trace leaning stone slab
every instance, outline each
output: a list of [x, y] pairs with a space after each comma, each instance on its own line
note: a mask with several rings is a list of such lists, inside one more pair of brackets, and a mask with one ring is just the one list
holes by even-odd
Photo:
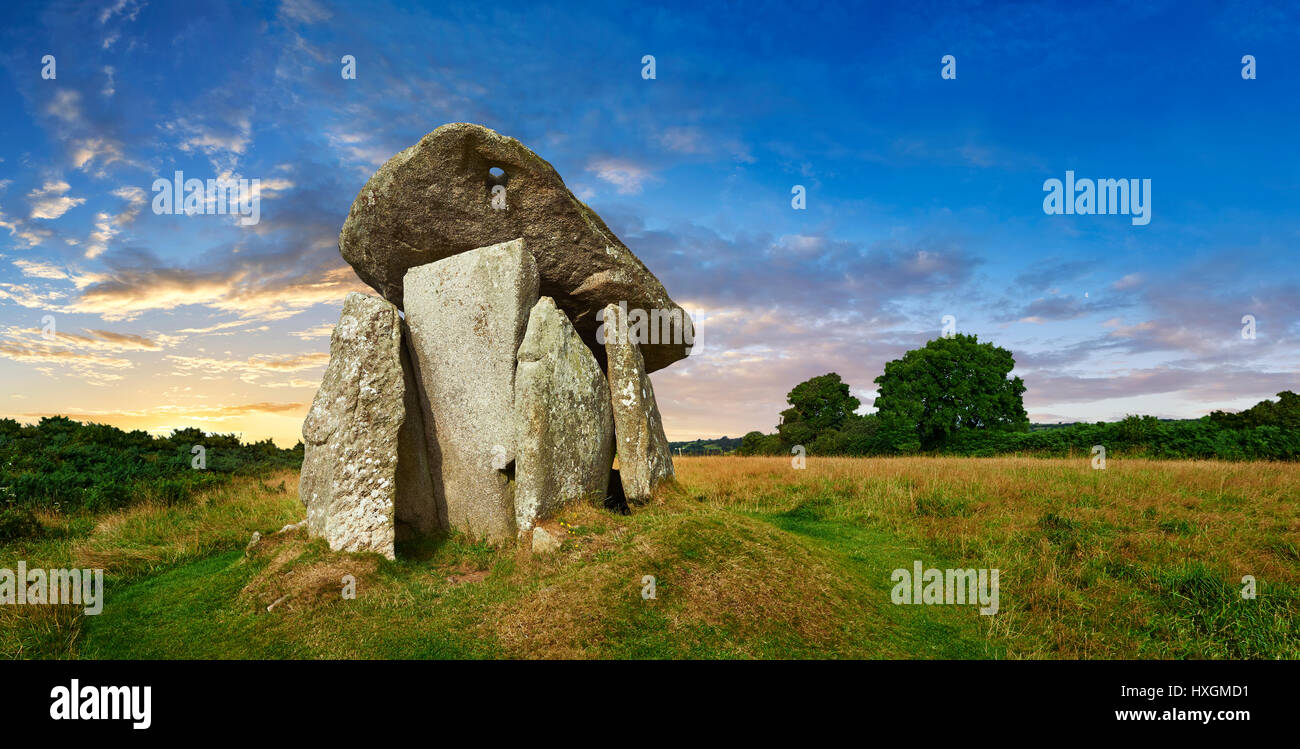
[[406, 271], [403, 287], [409, 342], [420, 387], [431, 471], [440, 508], [444, 508], [449, 527], [495, 543], [515, 537], [513, 462], [515, 457], [514, 391], [516, 356], [530, 313], [538, 298], [537, 268], [522, 239], [465, 252]]
[[549, 297], [543, 296], [531, 310], [527, 329], [517, 355], [515, 383], [516, 465], [515, 514], [518, 533], [530, 532], [536, 523], [551, 517], [566, 504], [577, 501], [605, 499], [613, 456], [613, 426], [610, 393], [605, 374], [566, 316]]
[[[613, 334], [618, 326], [608, 324], [604, 340], [615, 431], [620, 480], [628, 502], [643, 503], [649, 500], [655, 487], [674, 476], [671, 454], [651, 384], [638, 343], [630, 336]], [[620, 309], [615, 305], [609, 305], [603, 316], [605, 320], [619, 320]]]
[[329, 364], [302, 429], [305, 451], [298, 492], [307, 509], [308, 532], [327, 540], [331, 549], [354, 552], [373, 551], [394, 559], [395, 524], [403, 516], [436, 520], [431, 479], [421, 468], [423, 441], [415, 442], [420, 424], [416, 410], [408, 421], [407, 374], [402, 357], [401, 321], [396, 307], [381, 298], [350, 292], [331, 338]]
[[596, 340], [596, 312], [608, 304], [624, 301], [629, 307], [664, 312], [670, 329], [655, 336], [642, 348], [648, 371], [656, 371], [689, 354], [690, 317], [670, 299], [663, 285], [591, 209], [571, 193], [553, 167], [519, 141], [478, 125], [456, 122], [438, 128], [382, 165], [356, 196], [339, 236], [340, 251], [362, 280], [404, 309], [403, 283], [407, 269], [515, 238], [524, 238], [538, 266], [541, 293], [553, 297], [600, 360], [605, 354]]

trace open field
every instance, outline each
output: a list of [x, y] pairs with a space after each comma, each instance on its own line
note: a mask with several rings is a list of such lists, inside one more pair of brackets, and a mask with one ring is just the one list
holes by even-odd
[[[1106, 470], [1091, 470], [1089, 461], [1019, 458], [809, 458], [806, 470], [793, 470], [788, 458], [677, 458], [679, 484], [630, 516], [577, 506], [561, 517], [568, 537], [560, 553], [542, 558], [513, 548], [497, 550], [453, 536], [406, 547], [400, 561], [332, 553], [300, 532], [270, 535], [246, 554], [244, 548], [254, 530], [267, 535], [302, 516], [294, 471], [236, 481], [178, 505], [144, 504], [100, 515], [40, 516], [50, 534], [0, 547], [0, 567], [103, 567], [108, 599], [101, 616], [87, 617], [71, 606], [0, 606], [0, 654], [22, 658], [621, 658], [1300, 658], [1300, 464], [1111, 460]], [[972, 605], [893, 605], [890, 572], [919, 560], [927, 567], [1000, 569], [1000, 610], [985, 617]], [[1258, 580], [1258, 598], [1245, 601], [1240, 594], [1245, 574]], [[356, 600], [340, 597], [344, 574], [357, 579]], [[642, 599], [642, 578], [656, 578], [656, 599]]]

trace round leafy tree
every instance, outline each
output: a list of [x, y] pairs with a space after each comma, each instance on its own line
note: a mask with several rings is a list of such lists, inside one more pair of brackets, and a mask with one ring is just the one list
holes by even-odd
[[886, 363], [883, 375], [875, 379], [879, 394], [874, 403], [882, 422], [910, 443], [912, 435], [922, 449], [931, 449], [942, 444], [961, 429], [993, 429], [1009, 431], [1026, 431], [1029, 423], [1022, 399], [1025, 387], [1020, 377], [1007, 378], [1015, 365], [1011, 352], [987, 342], [979, 343], [975, 335], [958, 334], [930, 341], [922, 348], [907, 352], [902, 358]]
[[782, 422], [777, 428], [781, 436], [789, 445], [808, 445], [825, 433], [838, 430], [860, 405], [859, 400], [851, 395], [848, 386], [837, 373], [833, 372], [812, 378], [796, 386], [786, 397], [792, 407], [781, 412]]

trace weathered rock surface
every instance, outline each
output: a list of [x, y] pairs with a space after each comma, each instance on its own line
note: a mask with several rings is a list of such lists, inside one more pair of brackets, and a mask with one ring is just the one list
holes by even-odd
[[544, 528], [539, 526], [532, 531], [531, 546], [533, 553], [538, 554], [552, 553], [559, 550], [562, 546], [563, 542], [561, 538], [554, 535]]
[[[655, 487], [663, 481], [674, 477], [671, 455], [652, 387], [638, 343], [629, 335], [606, 335], [604, 344], [607, 354], [608, 380], [611, 396], [620, 479], [627, 502], [643, 503], [649, 500]], [[604, 313], [605, 320], [616, 320], [621, 312], [611, 304]]]
[[[420, 471], [423, 444], [414, 442], [408, 423], [407, 373], [403, 367], [400, 317], [395, 306], [380, 298], [351, 292], [346, 299], [330, 345], [331, 359], [302, 429], [305, 449], [299, 494], [306, 507], [309, 533], [325, 538], [333, 550], [376, 552], [394, 558], [395, 520], [402, 517], [437, 518], [429, 473]], [[418, 411], [413, 411], [414, 425], [419, 426]]]
[[522, 239], [466, 252], [406, 271], [404, 282], [406, 324], [424, 411], [426, 440], [438, 506], [445, 511], [448, 527], [494, 542], [515, 537], [513, 464], [515, 460], [514, 391], [516, 356], [530, 313], [538, 298], [537, 268]]
[[[442, 126], [390, 159], [370, 178], [353, 203], [339, 238], [340, 253], [366, 283], [405, 310], [403, 287], [406, 270], [502, 241], [523, 237], [537, 264], [541, 293], [554, 298], [600, 361], [605, 353], [596, 340], [596, 312], [608, 304], [624, 301], [632, 308], [662, 311], [675, 317], [675, 329], [642, 347], [647, 371], [655, 371], [687, 356], [691, 320], [669, 297], [661, 283], [592, 210], [572, 194], [552, 166], [518, 141], [479, 125], [456, 123]], [[493, 177], [492, 168], [505, 172]]]
[[515, 379], [516, 461], [515, 513], [518, 532], [530, 531], [538, 521], [552, 517], [562, 506], [575, 501], [601, 502], [606, 495], [612, 462], [614, 429], [609, 387], [599, 365], [566, 316], [549, 297], [543, 296], [531, 310], [526, 331], [518, 353]]

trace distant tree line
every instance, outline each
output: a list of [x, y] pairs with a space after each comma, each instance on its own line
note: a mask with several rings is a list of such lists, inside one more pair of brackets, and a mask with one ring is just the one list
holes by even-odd
[[1157, 458], [1214, 458], [1234, 460], [1300, 460], [1300, 397], [1289, 390], [1278, 394], [1278, 401], [1266, 400], [1238, 414], [1218, 411], [1200, 419], [1170, 422], [1136, 414], [1117, 422], [1082, 423], [1032, 431], [1023, 404], [1024, 382], [1009, 375], [1015, 364], [1010, 351], [977, 340], [976, 335], [956, 335], [935, 340], [886, 364], [884, 373], [874, 381], [878, 387], [875, 414], [857, 414], [860, 403], [837, 373], [829, 373], [798, 384], [786, 397], [791, 408], [782, 411], [776, 433], [749, 432], [736, 451], [739, 455], [788, 455], [799, 445], [810, 455], [866, 456], [929, 453], [978, 456], [1019, 453], [1053, 456], [1088, 455], [1094, 445], [1103, 445], [1109, 454], [1137, 454]]
[[691, 441], [675, 442], [669, 442], [671, 452], [675, 455], [691, 455], [695, 456], [714, 455], [725, 455], [734, 453], [739, 447], [741, 443], [741, 437], [733, 438], [725, 436], [714, 439], [699, 439]]

